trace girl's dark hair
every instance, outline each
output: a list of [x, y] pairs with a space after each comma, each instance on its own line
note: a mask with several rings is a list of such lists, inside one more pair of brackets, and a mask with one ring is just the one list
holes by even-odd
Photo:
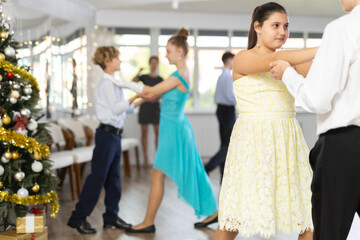
[[189, 46], [188, 47], [187, 39], [190, 34], [190, 31], [186, 28], [182, 28], [177, 32], [178, 33], [174, 35], [167, 41], [178, 47], [179, 47], [183, 49], [184, 51], [184, 56], [186, 56], [187, 55]]
[[254, 22], [258, 21], [261, 27], [265, 21], [269, 18], [271, 14], [275, 12], [279, 12], [287, 14], [287, 13], [284, 7], [277, 3], [273, 2], [268, 2], [268, 3], [258, 6], [254, 9], [252, 16], [250, 28], [248, 35], [248, 45], [247, 49], [251, 49], [256, 46], [257, 40], [257, 34], [254, 27]]

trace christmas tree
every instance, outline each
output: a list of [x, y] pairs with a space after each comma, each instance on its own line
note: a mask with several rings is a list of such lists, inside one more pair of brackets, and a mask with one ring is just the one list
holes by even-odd
[[55, 191], [59, 180], [52, 174], [50, 170], [52, 163], [49, 159], [50, 151], [48, 146], [50, 143], [50, 138], [45, 127], [45, 125], [37, 122], [41, 117], [41, 109], [37, 109], [36, 106], [39, 99], [39, 88], [36, 79], [28, 72], [28, 68], [22, 66], [18, 66], [16, 55], [16, 51], [18, 44], [13, 38], [14, 33], [10, 30], [10, 26], [9, 22], [2, 13], [2, 6], [0, 6], [0, 90], [0, 159], [0, 217], [7, 223], [9, 216], [17, 217], [28, 211], [29, 206], [36, 205], [50, 204], [51, 212], [51, 216], [55, 217], [59, 208], [57, 195]]

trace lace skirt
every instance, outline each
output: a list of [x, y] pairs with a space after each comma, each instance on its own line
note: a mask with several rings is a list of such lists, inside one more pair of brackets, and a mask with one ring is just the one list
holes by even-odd
[[219, 226], [221, 230], [236, 231], [243, 237], [260, 236], [266, 238], [274, 237], [279, 233], [300, 233], [313, 228], [311, 213], [311, 191], [310, 186], [312, 178], [312, 171], [308, 159], [309, 152], [300, 127], [295, 117], [295, 113], [258, 114], [241, 114], [234, 126], [227, 155], [224, 174], [219, 201]]

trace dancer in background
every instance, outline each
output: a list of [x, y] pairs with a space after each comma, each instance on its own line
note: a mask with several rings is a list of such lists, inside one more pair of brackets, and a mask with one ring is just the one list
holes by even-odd
[[[311, 168], [308, 162], [308, 149], [300, 127], [295, 117], [294, 99], [281, 81], [272, 78], [269, 72], [271, 62], [277, 59], [285, 59], [290, 61], [292, 65], [304, 64], [309, 65], [316, 52], [316, 48], [310, 49], [274, 52], [285, 44], [289, 34], [288, 27], [288, 19], [286, 11], [280, 4], [270, 2], [254, 8], [249, 32], [248, 49], [240, 52], [235, 56], [233, 73], [234, 85], [234, 91], [239, 111], [239, 115], [233, 129], [227, 156], [219, 201], [219, 227], [214, 235], [215, 240], [234, 239], [238, 234], [242, 237], [258, 237], [267, 238], [274, 237], [279, 233], [297, 233], [301, 240], [311, 240], [313, 225], [311, 215], [311, 195], [310, 184], [312, 176]], [[307, 69], [300, 65], [298, 69], [302, 69], [305, 75]]]
[[164, 180], [165, 176], [169, 176], [178, 187], [178, 197], [183, 199], [193, 207], [197, 216], [209, 216], [203, 222], [209, 224], [217, 221], [217, 202], [209, 179], [200, 158], [196, 145], [192, 128], [187, 118], [184, 113], [185, 104], [189, 96], [190, 90], [189, 84], [190, 80], [190, 73], [186, 63], [186, 56], [188, 52], [187, 38], [190, 32], [187, 29], [181, 28], [178, 33], [170, 38], [166, 47], [166, 56], [171, 64], [176, 65], [177, 69], [167, 80], [153, 87], [146, 87], [140, 96], [150, 98], [162, 95], [162, 100], [160, 120], [159, 143], [154, 162], [151, 179], [151, 186], [149, 195], [147, 211], [144, 220], [139, 224], [126, 229], [127, 232], [136, 233], [150, 233], [155, 232], [155, 218], [163, 197], [164, 191]]
[[346, 240], [354, 218], [355, 213], [360, 214], [360, 115], [360, 29], [358, 25], [360, 21], [360, 0], [342, 0], [343, 10], [350, 13], [328, 24], [325, 29], [320, 47], [317, 53], [308, 75], [304, 78], [293, 69], [288, 62], [281, 61], [273, 63], [271, 72], [277, 78], [282, 79], [290, 92], [304, 109], [317, 114], [317, 132], [319, 138], [310, 154], [310, 162], [314, 172], [312, 184], [312, 200], [313, 218], [315, 230], [314, 235], [315, 240]]
[[[152, 102], [144, 102], [140, 107], [138, 118], [139, 124], [141, 124], [141, 139], [144, 157], [144, 166], [148, 167], [149, 163], [148, 156], [148, 136], [147, 138], [148, 131], [148, 127], [151, 123], [154, 127], [155, 139], [155, 145], [157, 149], [158, 141], [159, 124], [160, 116], [160, 107], [159, 98]], [[133, 79], [134, 82], [138, 82], [141, 81], [144, 85], [149, 86], [154, 86], [164, 80], [158, 75], [157, 70], [158, 72], [159, 58], [156, 56], [151, 56], [149, 60], [150, 72], [149, 74], [138, 76], [143, 69], [141, 67], [138, 73]]]
[[214, 100], [217, 105], [216, 115], [219, 122], [220, 137], [221, 141], [221, 145], [219, 151], [211, 158], [207, 164], [205, 164], [205, 169], [208, 174], [220, 164], [221, 182], [223, 176], [225, 161], [228, 147], [233, 126], [236, 120], [235, 113], [235, 109], [236, 101], [235, 97], [233, 93], [233, 82], [231, 72], [233, 68], [233, 63], [234, 55], [230, 52], [225, 52], [222, 57], [222, 61], [224, 65], [222, 73], [219, 77], [217, 82]]
[[[93, 63], [100, 66], [104, 72], [98, 84], [96, 92], [96, 115], [100, 123], [95, 134], [95, 146], [91, 163], [91, 173], [87, 178], [83, 187], [79, 201], [68, 222], [69, 227], [76, 228], [79, 233], [84, 234], [93, 234], [97, 232], [86, 220], [93, 210], [99, 198], [102, 189], [105, 188], [105, 202], [106, 209], [103, 215], [104, 229], [113, 228], [123, 229], [131, 226], [118, 216], [121, 193], [120, 163], [121, 153], [121, 136], [126, 115], [126, 112], [141, 104], [141, 101], [135, 103], [136, 96], [128, 100], [125, 100], [122, 88], [118, 85], [124, 81], [115, 78], [114, 73], [120, 70], [119, 50], [111, 46], [102, 46], [97, 48], [92, 59]], [[136, 92], [142, 92], [143, 86], [139, 84], [130, 82], [125, 85]]]

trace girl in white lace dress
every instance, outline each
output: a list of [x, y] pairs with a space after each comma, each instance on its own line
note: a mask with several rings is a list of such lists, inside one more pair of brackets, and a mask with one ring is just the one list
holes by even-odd
[[310, 185], [312, 177], [312, 173], [308, 160], [308, 149], [300, 127], [295, 117], [295, 111], [294, 100], [283, 83], [272, 78], [269, 72], [271, 62], [276, 59], [286, 59], [294, 65], [302, 64], [297, 67], [299, 72], [306, 73], [310, 65], [308, 62], [315, 56], [316, 49], [274, 52], [286, 42], [288, 35], [288, 19], [285, 9], [277, 3], [268, 3], [258, 7], [254, 10], [249, 37], [249, 43], [248, 50], [238, 53], [235, 58], [233, 75], [234, 81], [234, 93], [239, 111], [239, 115], [233, 129], [227, 156], [219, 203], [219, 227], [213, 239], [234, 239], [237, 234], [247, 238], [253, 237], [270, 238], [277, 237], [279, 233], [296, 234], [300, 240], [312, 240], [311, 195]]

